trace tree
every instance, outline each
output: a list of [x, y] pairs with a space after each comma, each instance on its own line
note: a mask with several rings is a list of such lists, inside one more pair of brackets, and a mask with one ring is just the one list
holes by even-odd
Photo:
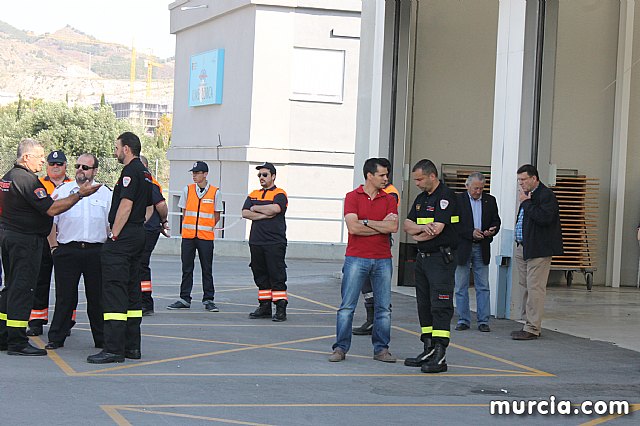
[[155, 135], [156, 143], [158, 147], [164, 150], [168, 149], [171, 140], [172, 124], [172, 114], [164, 114], [159, 118], [158, 126], [155, 131]]

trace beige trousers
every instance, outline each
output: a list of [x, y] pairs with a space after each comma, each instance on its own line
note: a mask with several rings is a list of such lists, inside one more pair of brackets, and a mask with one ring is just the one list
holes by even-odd
[[525, 322], [523, 330], [536, 335], [540, 335], [542, 319], [544, 311], [544, 302], [546, 294], [546, 290], [551, 264], [551, 257], [536, 258], [524, 260], [523, 255], [523, 246], [517, 246], [515, 252], [515, 258], [518, 270], [519, 282], [520, 286], [524, 287], [523, 298], [521, 308], [521, 317]]

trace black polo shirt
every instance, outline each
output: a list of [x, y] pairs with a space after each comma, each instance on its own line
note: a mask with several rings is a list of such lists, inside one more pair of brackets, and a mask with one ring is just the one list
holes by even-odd
[[288, 203], [287, 195], [285, 191], [274, 186], [272, 188], [255, 190], [249, 194], [243, 206], [243, 210], [248, 210], [254, 205], [260, 205], [277, 204], [281, 207], [281, 212], [272, 218], [252, 221], [249, 243], [257, 245], [264, 245], [282, 243], [287, 243], [285, 215]]
[[438, 252], [439, 248], [448, 246], [455, 249], [457, 246], [458, 237], [455, 227], [459, 220], [458, 211], [455, 193], [441, 181], [438, 187], [431, 193], [422, 192], [417, 196], [407, 217], [410, 220], [420, 225], [432, 222], [439, 222], [445, 225], [444, 229], [436, 238], [426, 241], [418, 242], [418, 250], [425, 252]]
[[35, 234], [46, 237], [51, 231], [53, 218], [45, 214], [54, 202], [49, 195], [35, 173], [16, 163], [11, 170], [7, 172], [0, 182], [0, 227], [9, 230], [26, 234]]
[[124, 167], [118, 180], [114, 188], [113, 193], [111, 208], [108, 219], [111, 227], [113, 226], [118, 208], [122, 199], [125, 198], [133, 201], [132, 209], [128, 219], [127, 224], [143, 224], [145, 220], [146, 207], [152, 205], [152, 178], [150, 173], [137, 157], [132, 160]]

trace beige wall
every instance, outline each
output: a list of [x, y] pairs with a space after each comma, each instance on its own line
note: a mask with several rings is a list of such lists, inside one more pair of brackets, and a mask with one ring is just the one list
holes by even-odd
[[[557, 164], [558, 168], [575, 169], [588, 177], [600, 179], [598, 234], [598, 270], [594, 276], [594, 284], [603, 284], [605, 280], [609, 207], [609, 187], [610, 181], [614, 112], [619, 6], [619, 0], [580, 1], [570, 0], [560, 0], [558, 11], [555, 81], [553, 91], [553, 108], [551, 128], [551, 163]], [[574, 276], [577, 283], [584, 282], [584, 277], [579, 274]], [[550, 123], [541, 123], [542, 128]]]
[[[496, 57], [496, 47], [498, 8], [498, 0], [465, 0], [459, 1], [437, 0], [422, 0], [418, 5], [412, 127], [410, 135], [409, 158], [404, 161], [411, 166], [421, 158], [430, 158], [439, 168], [442, 163], [486, 165], [491, 165], [491, 154]], [[409, 181], [410, 201], [418, 194], [415, 186]]]

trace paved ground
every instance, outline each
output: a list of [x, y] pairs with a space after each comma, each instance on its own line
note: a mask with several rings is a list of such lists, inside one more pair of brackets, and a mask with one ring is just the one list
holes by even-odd
[[[156, 316], [143, 318], [143, 360], [103, 366], [86, 364], [86, 356], [93, 353], [85, 313], [79, 313], [79, 322], [64, 347], [43, 358], [20, 358], [0, 353], [1, 425], [37, 424], [62, 425], [251, 424], [296, 425], [350, 424], [355, 425], [388, 424], [398, 425], [437, 424], [511, 424], [518, 420], [533, 424], [594, 424], [605, 421], [616, 425], [637, 424], [640, 412], [624, 417], [572, 416], [490, 416], [491, 400], [569, 400], [576, 404], [588, 400], [628, 400], [632, 410], [640, 410], [640, 353], [612, 345], [546, 330], [539, 341], [515, 342], [509, 338], [510, 331], [521, 327], [511, 320], [493, 321], [491, 334], [476, 331], [452, 332], [453, 343], [448, 352], [449, 372], [437, 375], [422, 374], [416, 369], [373, 361], [370, 338], [355, 336], [346, 362], [335, 364], [327, 362], [335, 332], [335, 308], [339, 303], [339, 281], [333, 277], [341, 265], [333, 262], [289, 261], [290, 308], [288, 321], [280, 324], [265, 320], [249, 320], [246, 315], [256, 307], [256, 296], [246, 259], [217, 258], [215, 267], [218, 313], [207, 313], [196, 302], [188, 312], [167, 311], [164, 307], [176, 299], [181, 265], [177, 257], [155, 257], [153, 261]], [[400, 358], [413, 356], [422, 349], [417, 336], [415, 298], [394, 293], [391, 351]], [[361, 307], [354, 323], [363, 321]], [[42, 346], [47, 338], [33, 340]], [[193, 293], [197, 301], [201, 290]]]

